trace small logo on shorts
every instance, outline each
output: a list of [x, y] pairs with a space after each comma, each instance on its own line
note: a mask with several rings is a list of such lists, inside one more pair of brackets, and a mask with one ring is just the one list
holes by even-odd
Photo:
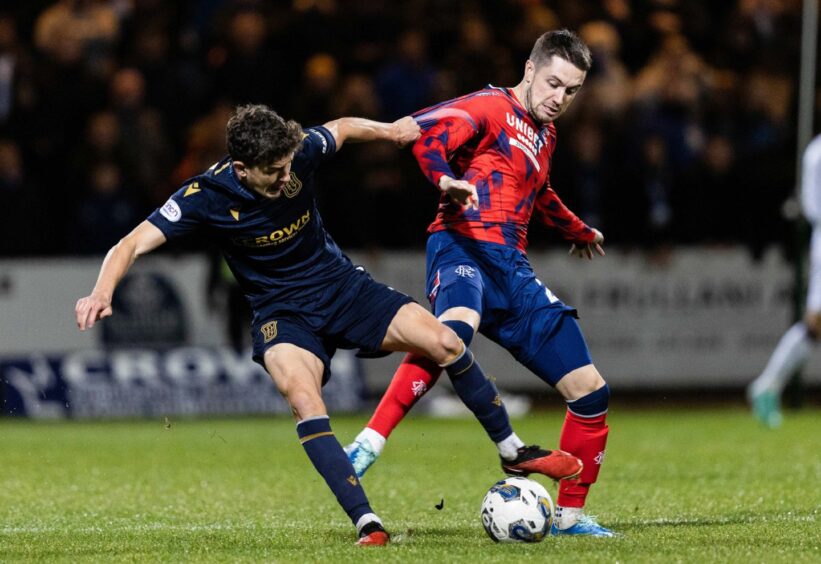
[[605, 451], [601, 451], [595, 456], [594, 461], [597, 465], [601, 465], [605, 456]]
[[493, 400], [492, 403], [498, 407], [499, 407], [502, 405], [502, 401], [500, 396], [497, 394]]
[[261, 326], [260, 331], [262, 334], [264, 339], [264, 343], [267, 343], [274, 339], [277, 335], [277, 321], [270, 321]]
[[475, 270], [473, 267], [466, 265], [460, 265], [455, 268], [455, 274], [462, 277], [473, 278], [475, 277]]

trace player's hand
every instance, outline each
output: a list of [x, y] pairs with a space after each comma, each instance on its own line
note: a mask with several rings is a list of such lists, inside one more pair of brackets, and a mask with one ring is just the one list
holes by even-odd
[[479, 208], [479, 200], [477, 191], [475, 186], [468, 181], [454, 179], [447, 176], [441, 176], [439, 184], [440, 190], [448, 195], [456, 202], [464, 206], [468, 206], [478, 210]]
[[403, 147], [417, 140], [421, 135], [421, 129], [414, 119], [410, 116], [406, 116], [397, 120], [392, 123], [393, 133], [393, 138], [398, 147]]
[[113, 312], [110, 298], [93, 293], [86, 297], [79, 299], [75, 307], [76, 320], [78, 328], [82, 331], [93, 327], [96, 321], [112, 315]]
[[604, 240], [603, 234], [597, 229], [593, 229], [595, 236], [594, 240], [589, 243], [573, 243], [568, 254], [582, 258], [588, 258], [588, 260], [592, 260], [594, 255], [593, 250], [601, 256], [605, 256], [605, 253], [602, 247]]

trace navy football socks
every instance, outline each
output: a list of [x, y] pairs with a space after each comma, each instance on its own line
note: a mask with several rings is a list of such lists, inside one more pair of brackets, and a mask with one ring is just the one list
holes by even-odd
[[351, 464], [331, 429], [328, 416], [319, 416], [300, 421], [297, 425], [297, 432], [303, 447], [317, 471], [321, 474], [343, 508], [355, 525], [360, 526], [359, 522], [362, 517], [372, 512], [368, 500]]
[[[510, 436], [513, 432], [508, 415], [495, 386], [485, 375], [475, 360], [471, 351], [466, 346], [463, 354], [449, 365], [444, 367], [450, 378], [455, 391], [462, 401], [474, 414], [492, 440], [497, 443]], [[459, 321], [445, 321], [444, 325], [459, 324], [469, 327], [472, 335], [472, 328], [466, 323]]]

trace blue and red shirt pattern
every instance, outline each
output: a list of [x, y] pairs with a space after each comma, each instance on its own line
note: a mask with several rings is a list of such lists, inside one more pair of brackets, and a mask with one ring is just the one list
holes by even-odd
[[552, 155], [556, 145], [556, 129], [552, 123], [544, 126], [535, 122], [509, 89], [490, 87], [422, 110], [413, 115], [424, 132], [413, 147], [414, 154], [427, 178], [438, 188], [440, 178], [444, 175], [470, 182], [476, 186], [479, 199], [479, 210], [457, 204], [443, 192], [439, 205], [437, 216], [427, 231], [431, 233], [448, 230], [473, 239], [514, 247], [524, 252], [527, 245], [527, 229], [534, 210], [546, 225], [558, 229], [567, 240], [580, 243], [591, 243], [595, 237], [594, 231], [566, 207], [550, 185], [549, 174]]

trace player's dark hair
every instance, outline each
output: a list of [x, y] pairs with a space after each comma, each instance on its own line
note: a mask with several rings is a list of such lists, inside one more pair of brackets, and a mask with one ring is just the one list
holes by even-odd
[[285, 157], [299, 148], [303, 138], [301, 125], [293, 120], [286, 120], [265, 105], [249, 105], [238, 106], [226, 125], [226, 132], [228, 153], [233, 160], [241, 161], [250, 167], [271, 164]]
[[549, 62], [552, 56], [557, 56], [569, 62], [581, 70], [587, 72], [591, 68], [592, 58], [589, 48], [576, 34], [566, 29], [546, 32], [536, 41], [529, 57], [536, 67]]

